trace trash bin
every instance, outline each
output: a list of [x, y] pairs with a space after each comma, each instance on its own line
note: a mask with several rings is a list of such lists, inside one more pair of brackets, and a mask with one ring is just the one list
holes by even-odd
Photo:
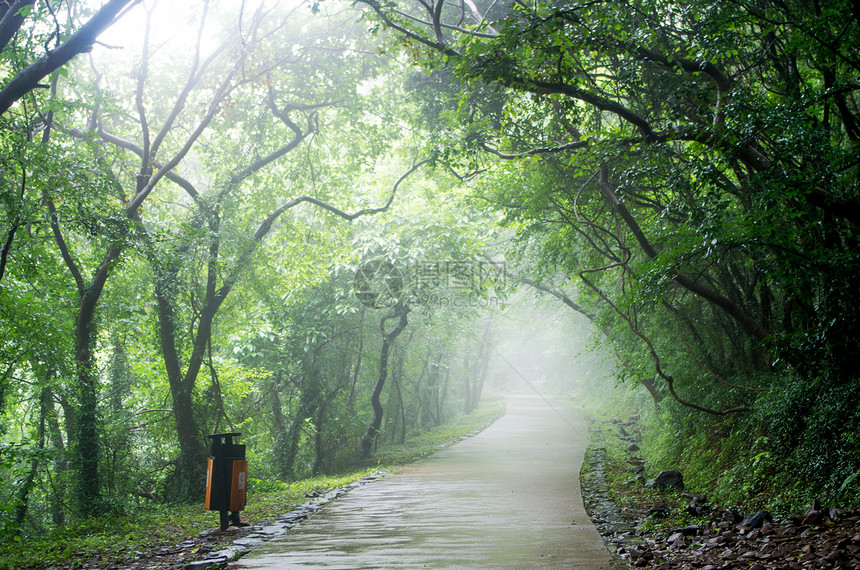
[[211, 454], [208, 460], [207, 479], [205, 502], [205, 509], [220, 511], [220, 530], [225, 530], [231, 525], [242, 526], [238, 513], [246, 506], [247, 474], [247, 462], [245, 458], [245, 445], [234, 443], [234, 438], [238, 438], [242, 434], [234, 432], [208, 435], [212, 442], [211, 447]]

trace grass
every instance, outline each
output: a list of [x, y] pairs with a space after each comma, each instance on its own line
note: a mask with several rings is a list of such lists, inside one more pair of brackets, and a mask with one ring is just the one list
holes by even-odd
[[478, 408], [469, 414], [463, 414], [440, 426], [434, 427], [420, 434], [416, 434], [411, 437], [403, 444], [390, 444], [380, 447], [375, 455], [375, 459], [379, 462], [380, 467], [392, 467], [409, 463], [422, 458], [442, 448], [452, 445], [465, 435], [473, 431], [482, 429], [489, 425], [504, 414], [505, 404], [501, 398], [489, 396], [484, 396]]
[[[594, 469], [600, 455], [599, 461], [605, 473], [606, 490], [615, 503], [622, 517], [631, 524], [638, 525], [641, 531], [661, 531], [672, 528], [676, 528], [700, 522], [698, 518], [690, 516], [684, 509], [686, 502], [679, 491], [662, 491], [633, 481], [636, 474], [628, 460], [632, 456], [628, 449], [629, 442], [622, 439], [618, 424], [591, 416], [589, 420], [589, 426], [592, 431], [592, 441], [587, 449], [583, 469], [584, 475]], [[666, 508], [666, 515], [659, 516], [655, 515], [643, 518], [643, 514], [651, 507], [658, 505]], [[647, 478], [653, 478], [657, 473], [646, 471], [643, 475]]]
[[[199, 535], [203, 531], [218, 526], [218, 513], [204, 510], [201, 505], [152, 505], [124, 515], [95, 518], [70, 524], [41, 538], [0, 545], [0, 569], [79, 568], [85, 563], [102, 567], [127, 564], [140, 558], [142, 554], [167, 549]], [[314, 491], [326, 491], [342, 487], [380, 469], [388, 469], [414, 461], [457, 442], [462, 436], [484, 428], [504, 414], [504, 401], [488, 399], [472, 413], [454, 418], [448, 423], [412, 437], [405, 444], [381, 446], [376, 456], [377, 466], [354, 470], [340, 475], [319, 477], [288, 483], [276, 481], [250, 479], [248, 505], [241, 515], [243, 522], [261, 523], [288, 512], [307, 500], [306, 495]]]

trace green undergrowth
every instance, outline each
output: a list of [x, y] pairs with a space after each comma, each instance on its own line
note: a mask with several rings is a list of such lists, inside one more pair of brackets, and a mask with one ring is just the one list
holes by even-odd
[[505, 401], [499, 397], [489, 396], [483, 396], [480, 404], [477, 409], [468, 414], [461, 415], [442, 425], [434, 427], [420, 434], [413, 434], [404, 444], [391, 444], [381, 445], [374, 456], [374, 460], [378, 462], [380, 466], [396, 466], [412, 462], [459, 441], [461, 437], [474, 431], [483, 429], [505, 414]]
[[805, 511], [814, 500], [840, 508], [853, 508], [860, 504], [860, 435], [860, 414], [856, 402], [860, 401], [860, 388], [852, 386], [811, 386], [799, 381], [787, 383], [759, 398], [753, 411], [724, 418], [708, 416], [675, 406], [660, 413], [649, 413], [643, 420], [643, 452], [655, 470], [676, 469], [683, 473], [687, 487], [707, 495], [716, 504], [749, 512], [766, 509], [778, 517]]
[[[641, 457], [641, 453], [628, 451], [629, 441], [622, 439], [621, 428], [629, 434], [635, 433], [634, 428], [593, 416], [588, 416], [591, 432], [591, 440], [587, 449], [583, 466], [583, 477], [587, 477], [597, 469], [602, 468], [607, 491], [625, 520], [639, 527], [643, 531], [663, 530], [702, 522], [699, 518], [691, 516], [685, 511], [686, 501], [679, 491], [661, 491], [634, 480], [637, 474], [630, 459]], [[646, 463], [646, 469], [642, 474], [645, 479], [654, 478], [660, 470]], [[661, 507], [660, 513], [649, 516], [643, 516], [651, 507]], [[698, 490], [687, 488], [690, 493]]]
[[[138, 553], [148, 552], [180, 543], [218, 525], [218, 513], [206, 511], [199, 505], [148, 505], [136, 511], [121, 515], [114, 515], [80, 521], [67, 525], [39, 539], [32, 539], [0, 547], [0, 569], [65, 567], [74, 569], [77, 561], [97, 559], [106, 566], [119, 565], [128, 557], [136, 557]], [[319, 477], [290, 483], [250, 480], [248, 508], [241, 513], [242, 521], [259, 522], [287, 512], [306, 500], [306, 494], [316, 490], [337, 489], [374, 471], [366, 469], [338, 476]], [[266, 491], [254, 491], [260, 486]]]
[[[90, 519], [69, 524], [42, 537], [0, 545], [0, 569], [77, 568], [83, 561], [96, 562], [98, 566], [110, 567], [140, 557], [140, 553], [151, 552], [170, 547], [197, 536], [203, 531], [218, 526], [218, 513], [203, 510], [202, 505], [170, 505], [148, 504], [125, 514]], [[416, 435], [402, 445], [382, 446], [374, 459], [375, 465], [361, 467], [339, 475], [317, 477], [290, 483], [271, 480], [249, 479], [248, 507], [240, 515], [244, 522], [261, 523], [288, 512], [307, 499], [306, 495], [315, 491], [326, 491], [342, 487], [380, 469], [387, 469], [408, 463], [454, 443], [468, 433], [482, 429], [504, 414], [504, 402], [498, 399], [489, 399], [474, 412], [454, 418], [447, 424]]]

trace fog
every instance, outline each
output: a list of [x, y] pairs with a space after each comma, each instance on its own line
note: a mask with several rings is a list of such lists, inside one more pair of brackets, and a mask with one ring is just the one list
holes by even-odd
[[496, 318], [492, 329], [490, 357], [485, 391], [500, 394], [537, 394], [543, 396], [571, 396], [578, 399], [584, 399], [616, 383], [611, 378], [613, 367], [613, 357], [602, 345], [601, 335], [595, 336], [595, 328], [587, 318], [568, 308], [554, 298], [535, 297], [529, 290], [518, 293]]

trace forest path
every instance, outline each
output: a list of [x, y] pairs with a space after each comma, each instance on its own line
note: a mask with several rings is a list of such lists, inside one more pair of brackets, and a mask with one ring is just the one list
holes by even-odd
[[588, 438], [588, 429], [581, 415], [568, 409], [550, 405], [539, 397], [513, 396], [508, 398], [506, 415], [478, 435], [347, 494], [325, 507], [321, 512], [279, 538], [269, 541], [230, 567], [249, 568], [327, 567], [332, 568], [490, 568], [560, 568], [611, 569], [610, 554], [584, 509], [579, 482], [579, 472]]

